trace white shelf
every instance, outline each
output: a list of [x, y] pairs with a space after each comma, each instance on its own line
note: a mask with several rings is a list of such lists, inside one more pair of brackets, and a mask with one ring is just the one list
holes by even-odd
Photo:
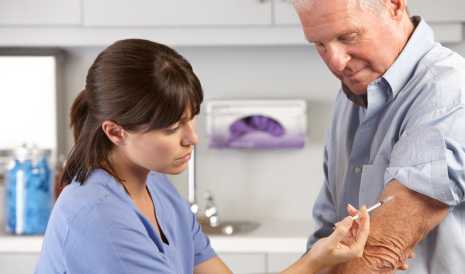
[[0, 234], [0, 253], [40, 253], [41, 249], [43, 237], [41, 236], [15, 236]]
[[[237, 252], [244, 253], [300, 253], [305, 251], [306, 243], [308, 237], [313, 230], [310, 222], [300, 222], [278, 221], [267, 221], [262, 223], [259, 228], [249, 234], [244, 235], [224, 236], [210, 236], [211, 246], [219, 253], [233, 253]], [[0, 236], [0, 253], [40, 253], [43, 239], [43, 236], [18, 236], [8, 235], [1, 231]]]

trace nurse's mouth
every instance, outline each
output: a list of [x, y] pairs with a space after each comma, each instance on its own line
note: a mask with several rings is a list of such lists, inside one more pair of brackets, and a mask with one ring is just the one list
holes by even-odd
[[191, 156], [191, 152], [188, 153], [183, 156], [176, 159], [176, 160], [183, 161], [183, 162], [186, 161], [190, 160]]

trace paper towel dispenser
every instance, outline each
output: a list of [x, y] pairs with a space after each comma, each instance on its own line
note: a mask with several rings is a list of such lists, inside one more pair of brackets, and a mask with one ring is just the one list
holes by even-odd
[[264, 148], [268, 149], [279, 148], [301, 148], [305, 146], [306, 132], [306, 120], [307, 116], [306, 111], [306, 104], [305, 100], [215, 100], [206, 102], [207, 135], [209, 140], [209, 147], [214, 148]]

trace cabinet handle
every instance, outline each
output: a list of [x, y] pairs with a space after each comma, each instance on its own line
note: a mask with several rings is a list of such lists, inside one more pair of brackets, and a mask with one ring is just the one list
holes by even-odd
[[259, 3], [262, 4], [269, 2], [271, 0], [258, 0]]

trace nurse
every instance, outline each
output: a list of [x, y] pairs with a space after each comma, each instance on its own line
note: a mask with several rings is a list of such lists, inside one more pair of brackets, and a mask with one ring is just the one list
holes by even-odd
[[[71, 111], [71, 126], [73, 130], [75, 144], [67, 159], [62, 178], [57, 188], [57, 199], [46, 230], [41, 253], [35, 273], [40, 274], [87, 274], [92, 273], [131, 274], [162, 273], [171, 274], [232, 273], [215, 253], [188, 206], [168, 180], [165, 174], [178, 174], [186, 168], [193, 148], [198, 140], [195, 130], [195, 118], [199, 111], [203, 96], [201, 85], [190, 64], [180, 55], [166, 46], [145, 40], [130, 39], [116, 42], [100, 53], [88, 71], [85, 88], [74, 101]], [[363, 207], [360, 222], [353, 222], [349, 216], [336, 225], [335, 230], [328, 238], [322, 239], [306, 254], [282, 273], [315, 273], [325, 268], [361, 256], [369, 231], [369, 216]], [[350, 208], [349, 215], [357, 214], [356, 209]]]

